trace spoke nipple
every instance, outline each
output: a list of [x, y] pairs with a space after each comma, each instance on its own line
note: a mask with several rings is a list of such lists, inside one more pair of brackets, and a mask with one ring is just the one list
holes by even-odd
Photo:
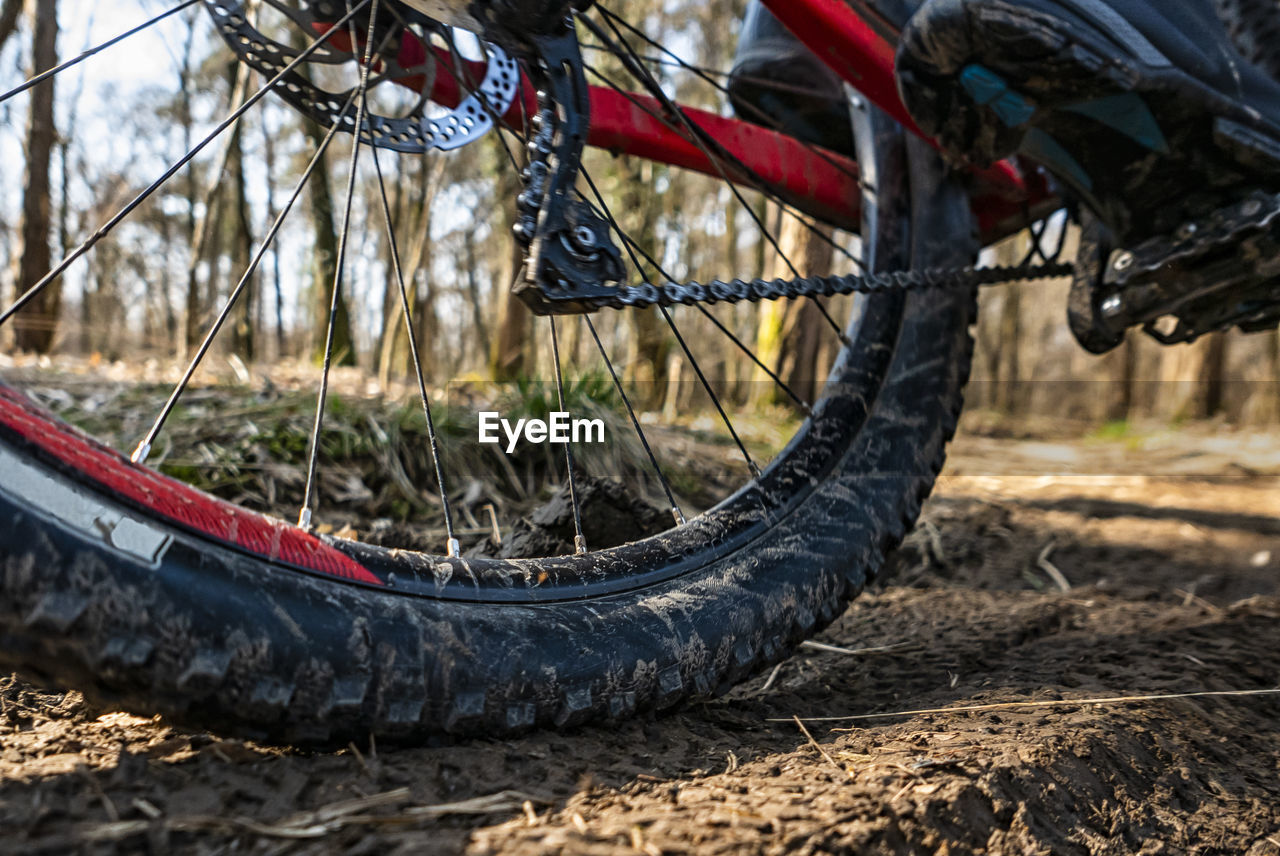
[[298, 528], [305, 530], [311, 530], [313, 517], [311, 508], [303, 508], [300, 513], [298, 523]]
[[144, 464], [149, 457], [152, 450], [151, 444], [143, 440], [133, 453], [131, 457], [132, 464]]
[[675, 521], [677, 526], [683, 526], [687, 524], [687, 520], [681, 509], [673, 506], [671, 512]]
[[754, 461], [748, 461], [750, 469], [755, 480], [760, 480], [762, 476], [762, 472], [758, 466]]
[[455, 538], [450, 538], [447, 542], [447, 558], [461, 558], [461, 548], [459, 540]]
[[585, 555], [588, 551], [587, 542], [585, 536], [581, 535], [577, 535], [575, 538], [575, 549], [577, 555]]

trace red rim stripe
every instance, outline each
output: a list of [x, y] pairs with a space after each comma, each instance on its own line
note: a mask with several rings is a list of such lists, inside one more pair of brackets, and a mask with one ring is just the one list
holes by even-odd
[[381, 586], [383, 581], [357, 562], [313, 535], [282, 521], [237, 507], [137, 464], [50, 416], [16, 391], [0, 385], [0, 422], [33, 445], [110, 493], [141, 507], [172, 524], [272, 561], [337, 578]]

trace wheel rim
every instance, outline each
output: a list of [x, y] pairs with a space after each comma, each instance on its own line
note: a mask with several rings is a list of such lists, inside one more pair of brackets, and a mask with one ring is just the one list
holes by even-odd
[[[631, 545], [585, 555], [526, 561], [444, 558], [406, 555], [376, 547], [329, 540], [326, 545], [353, 559], [383, 581], [394, 574], [398, 590], [445, 599], [530, 602], [586, 597], [651, 585], [745, 546], [794, 509], [822, 470], [835, 466], [842, 452], [835, 439], [850, 434], [850, 427], [864, 417], [892, 352], [892, 341], [902, 314], [902, 299], [890, 296], [864, 301], [845, 335], [850, 343], [837, 362], [824, 397], [789, 446], [759, 476], [711, 510], [668, 533]], [[354, 97], [336, 112], [335, 129], [355, 109], [354, 125], [362, 125], [362, 105]], [[279, 79], [260, 90], [258, 96], [285, 82], [284, 72], [291, 70], [288, 63], [271, 67]], [[603, 20], [618, 39], [624, 38], [616, 20], [606, 13]], [[725, 422], [754, 471], [755, 465], [726, 416]], [[137, 457], [145, 461], [152, 441], [144, 440]], [[766, 238], [776, 244], [762, 223], [755, 218]], [[358, 146], [352, 149], [353, 168], [361, 151]], [[165, 13], [170, 16], [191, 4], [185, 3]], [[324, 50], [324, 42], [316, 41], [314, 55]], [[145, 194], [124, 213], [145, 202]], [[667, 318], [673, 332], [680, 336], [674, 322]], [[322, 394], [318, 414], [325, 412]], [[370, 0], [350, 8], [358, 11]], [[12, 306], [3, 317], [10, 318], [14, 311]], [[306, 568], [305, 562], [285, 562]], [[636, 268], [644, 266], [634, 254]], [[544, 571], [547, 576], [530, 585]]]

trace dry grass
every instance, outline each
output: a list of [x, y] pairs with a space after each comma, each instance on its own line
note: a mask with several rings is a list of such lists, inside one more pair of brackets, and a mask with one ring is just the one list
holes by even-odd
[[[148, 463], [161, 471], [222, 498], [257, 510], [291, 519], [302, 502], [315, 410], [315, 371], [286, 367], [266, 374], [191, 388], [185, 393], [155, 445]], [[357, 372], [336, 373], [319, 446], [319, 520], [321, 528], [403, 546], [421, 546], [443, 535], [444, 516], [421, 401], [410, 389], [378, 390]], [[505, 529], [563, 485], [567, 472], [562, 446], [523, 444], [509, 456], [502, 447], [477, 443], [478, 411], [499, 411], [506, 419], [541, 418], [560, 407], [554, 384], [523, 381], [501, 386], [478, 383], [456, 384], [434, 393], [431, 402], [449, 494], [464, 542], [478, 542], [498, 528]], [[129, 374], [98, 365], [11, 366], [4, 376], [62, 418], [127, 454], [146, 432], [172, 389], [169, 370], [142, 367]], [[748, 477], [740, 455], [724, 435], [723, 426], [694, 413], [670, 426], [641, 413], [644, 430], [687, 513], [698, 513], [732, 491]], [[665, 509], [666, 502], [651, 463], [617, 392], [607, 378], [591, 375], [567, 381], [565, 407], [575, 418], [600, 419], [606, 424], [606, 443], [574, 446], [575, 460], [583, 477], [622, 479], [633, 493]], [[766, 462], [796, 428], [774, 413], [734, 418], [757, 460]]]

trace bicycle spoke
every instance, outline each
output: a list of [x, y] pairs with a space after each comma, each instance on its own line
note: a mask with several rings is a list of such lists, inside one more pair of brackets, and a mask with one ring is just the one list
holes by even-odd
[[[709, 320], [746, 356], [774, 382], [808, 416], [812, 415], [812, 405], [797, 394], [738, 337], [701, 303], [694, 303], [694, 307]], [[639, 270], [641, 266], [636, 262], [635, 257], [638, 253], [665, 281], [672, 282], [672, 278], [657, 260], [619, 227], [612, 217], [608, 216], [614, 231], [622, 240], [632, 258], [634, 266]], [[597, 199], [601, 199], [601, 194], [591, 177], [583, 169], [583, 176]], [[607, 212], [597, 212], [603, 216]]]
[[[731, 98], [732, 94], [727, 86], [714, 80], [709, 71], [690, 64], [634, 26], [603, 6], [597, 6], [602, 15], [631, 32], [641, 39], [674, 59], [676, 66], [690, 71], [717, 89], [724, 95]], [[735, 158], [737, 165], [752, 175], [757, 189], [763, 191], [790, 216], [797, 220], [812, 234], [843, 255], [861, 271], [866, 271], [863, 261], [851, 253], [786, 205], [775, 195], [765, 189], [759, 175]], [[793, 137], [808, 150], [843, 174], [862, 184], [860, 175], [834, 159], [831, 154], [819, 146]], [[778, 120], [754, 104], [744, 103], [752, 115], [777, 131], [786, 133], [788, 129]], [[794, 87], [779, 86], [770, 81], [749, 77], [744, 79], [778, 90], [789, 91], [793, 94], [823, 95], [813, 91], [798, 90]], [[821, 311], [826, 315], [826, 308], [817, 297], [813, 298]], [[632, 49], [631, 54], [636, 57], [641, 56]], [[843, 331], [836, 327], [843, 340]]]
[[[866, 270], [862, 260], [811, 224], [805, 217], [788, 204], [774, 191], [769, 188], [766, 181], [754, 170], [735, 157], [728, 155], [736, 169], [741, 170], [749, 178], [752, 188], [776, 204], [783, 213], [802, 224], [806, 230], [847, 259], [861, 270]], [[694, 135], [672, 123], [670, 119], [654, 110], [593, 66], [586, 64], [584, 69], [639, 110], [688, 142], [697, 145]], [[709, 159], [715, 164], [718, 159], [708, 154]], [[689, 119], [689, 127], [699, 127]]]
[[[667, 54], [669, 58], [637, 53], [640, 59], [649, 64], [688, 71], [698, 76], [717, 88], [727, 91], [727, 87], [712, 80], [716, 78], [728, 79], [733, 78], [753, 83], [780, 93], [811, 97], [823, 97], [828, 94], [817, 89], [749, 75], [741, 75], [692, 63], [684, 59], [666, 47], [656, 42], [613, 12], [600, 5], [595, 4], [604, 12], [659, 50]], [[612, 54], [608, 46], [589, 42], [579, 44], [584, 51], [592, 51]]]
[[[566, 464], [575, 529], [575, 552], [581, 556], [588, 551], [586, 539], [583, 531], [580, 504], [577, 489], [572, 444], [565, 443]], [[558, 327], [555, 315], [550, 315], [549, 318], [559, 406], [561, 413], [566, 410], [562, 369], [558, 335]]]
[[[664, 108], [675, 115], [688, 132], [688, 140], [698, 147], [704, 156], [713, 163], [717, 172], [743, 207], [748, 211], [762, 234], [795, 277], [800, 277], [799, 271], [785, 254], [776, 240], [730, 179], [718, 156], [713, 154], [702, 135], [678, 106], [665, 93], [658, 82], [634, 58], [634, 52], [621, 36], [620, 32], [606, 19], [618, 37], [619, 43], [629, 55], [616, 54], [630, 73], [649, 90], [650, 94], [660, 102]], [[608, 37], [591, 21], [584, 17], [583, 22], [603, 41], [608, 41]]]
[[687, 519], [675, 498], [668, 479], [660, 466], [640, 423], [631, 400], [627, 395], [615, 368], [589, 315], [583, 315], [582, 317], [604, 361], [615, 386], [627, 410], [631, 422], [657, 476], [671, 506], [670, 510], [677, 524], [684, 525]]
[[[689, 63], [630, 23], [603, 6], [597, 5], [601, 13], [643, 41], [672, 58], [673, 63], [631, 52], [638, 58], [651, 63], [680, 68], [691, 72], [727, 96], [733, 96], [728, 86], [714, 79], [717, 76], [726, 78], [735, 77], [730, 73], [718, 73]], [[788, 94], [826, 97], [824, 93], [743, 75], [739, 79]], [[847, 176], [856, 180], [860, 177], [837, 161], [823, 148], [812, 143], [795, 138], [811, 152]], [[744, 103], [753, 115], [774, 129], [783, 132], [788, 132], [783, 123], [754, 104]], [[608, 51], [608, 47], [600, 46], [600, 49]]]
[[705, 307], [697, 303], [695, 307], [762, 371], [808, 416], [814, 415], [812, 405], [792, 390], [790, 386], [781, 379], [777, 372], [765, 364], [747, 345], [713, 314]]
[[215, 139], [235, 124], [288, 74], [302, 64], [317, 50], [328, 41], [338, 28], [350, 20], [372, 0], [360, 0], [359, 4], [351, 10], [327, 32], [314, 41], [252, 96], [236, 109], [211, 132], [168, 169], [162, 176], [146, 188], [87, 239], [13, 302], [0, 316], [0, 325], [4, 324], [25, 307], [74, 263], [90, 251], [132, 213], [188, 164]]
[[[760, 470], [741, 439], [713, 387], [706, 377], [699, 363], [680, 332], [673, 318], [665, 307], [659, 306], [659, 311], [688, 359], [698, 378], [711, 400], [733, 440], [738, 447], [754, 477], [760, 478]], [[643, 279], [644, 275], [643, 268], [632, 247], [632, 241], [624, 235], [617, 221], [594, 182], [584, 169], [581, 174], [590, 187], [599, 204], [601, 211], [613, 230], [622, 237], [633, 265]], [[658, 272], [669, 282], [670, 278], [658, 267]]]
[[454, 521], [447, 488], [436, 428], [429, 400], [407, 288], [403, 272], [395, 227], [377, 147], [373, 147], [371, 153], [376, 173], [394, 274], [398, 287], [411, 358], [414, 368], [428, 433], [428, 438], [444, 513], [447, 538], [447, 554], [451, 559], [461, 556], [461, 547], [455, 533]]
[[[711, 152], [702, 137], [703, 131], [687, 117], [684, 111], [662, 93], [661, 97], [667, 110], [680, 117], [688, 133], [682, 137], [697, 146], [713, 165], [740, 205], [748, 214], [760, 233], [787, 267], [793, 276], [799, 278], [800, 273], [760, 217], [745, 199], [735, 183], [730, 179], [721, 162], [722, 158]], [[799, 221], [808, 230], [851, 259], [861, 268], [862, 263], [798, 214], [789, 211], [786, 205], [773, 193], [767, 189], [757, 175], [734, 157], [736, 165], [750, 176], [757, 189], [770, 199], [779, 204], [781, 209]], [[607, 77], [588, 65], [586, 69], [643, 111], [662, 122], [669, 128], [679, 133], [668, 121], [649, 109]], [[825, 305], [816, 295], [807, 297], [816, 307], [836, 336], [847, 346], [851, 343], [841, 327], [830, 314]], [[650, 77], [653, 92], [661, 93], [660, 86]]]
[[[615, 44], [592, 20], [582, 17], [584, 24], [603, 42], [610, 46], [611, 52], [669, 113], [677, 117], [687, 133], [680, 134], [700, 149], [712, 164], [765, 238], [794, 276], [799, 277], [797, 269], [753, 209], [742, 196], [735, 183], [730, 180], [720, 161], [726, 160], [749, 177], [753, 185], [780, 206], [782, 210], [795, 219], [808, 231], [848, 258], [861, 270], [865, 270], [862, 262], [803, 217], [789, 209], [755, 172], [739, 159], [727, 152], [678, 105], [667, 96], [659, 83], [644, 67], [639, 55], [619, 30], [615, 21], [653, 43], [648, 37], [601, 6], [600, 12], [618, 40]], [[667, 120], [651, 111], [594, 68], [587, 66], [588, 70], [628, 100], [677, 133], [682, 133]], [[850, 343], [843, 329], [830, 314], [824, 302], [816, 296], [809, 296], [810, 300], [839, 339], [846, 347]], [[619, 54], [619, 44], [627, 55]], [[712, 146], [719, 150], [718, 154], [711, 151]]]
[[103, 51], [139, 33], [200, 2], [200, 0], [185, 0], [176, 6], [121, 34], [95, 47], [87, 49], [75, 57], [36, 75], [18, 86], [0, 95], [0, 104], [77, 65]]
[[[374, 48], [377, 13], [380, 0], [372, 0], [364, 59], [361, 64], [360, 81], [357, 94], [360, 99], [357, 105], [344, 210], [329, 311], [321, 381], [313, 430], [309, 446], [307, 475], [303, 505], [299, 514], [298, 527], [310, 530], [312, 523], [320, 444], [330, 379], [336, 323], [341, 298], [353, 203], [362, 143], [362, 131], [365, 118], [366, 98]], [[357, 44], [355, 34], [351, 33], [352, 45]], [[353, 20], [352, 9], [348, 14], [347, 21]]]
[[761, 472], [734, 426], [712, 386], [704, 374], [699, 364], [666, 307], [658, 306], [659, 310], [683, 351], [689, 359], [692, 367], [739, 450], [743, 456], [753, 476], [757, 479], [761, 477]]
[[[154, 444], [181, 397], [187, 389], [193, 377], [234, 308], [271, 247], [308, 182], [323, 159], [325, 153], [340, 129], [341, 123], [340, 119], [329, 130], [283, 208], [278, 214], [248, 268], [230, 295], [216, 320], [206, 335], [179, 382], [176, 386], [150, 430], [137, 447], [131, 458], [134, 463], [144, 463], [150, 455]], [[352, 104], [350, 98], [342, 113]]]

